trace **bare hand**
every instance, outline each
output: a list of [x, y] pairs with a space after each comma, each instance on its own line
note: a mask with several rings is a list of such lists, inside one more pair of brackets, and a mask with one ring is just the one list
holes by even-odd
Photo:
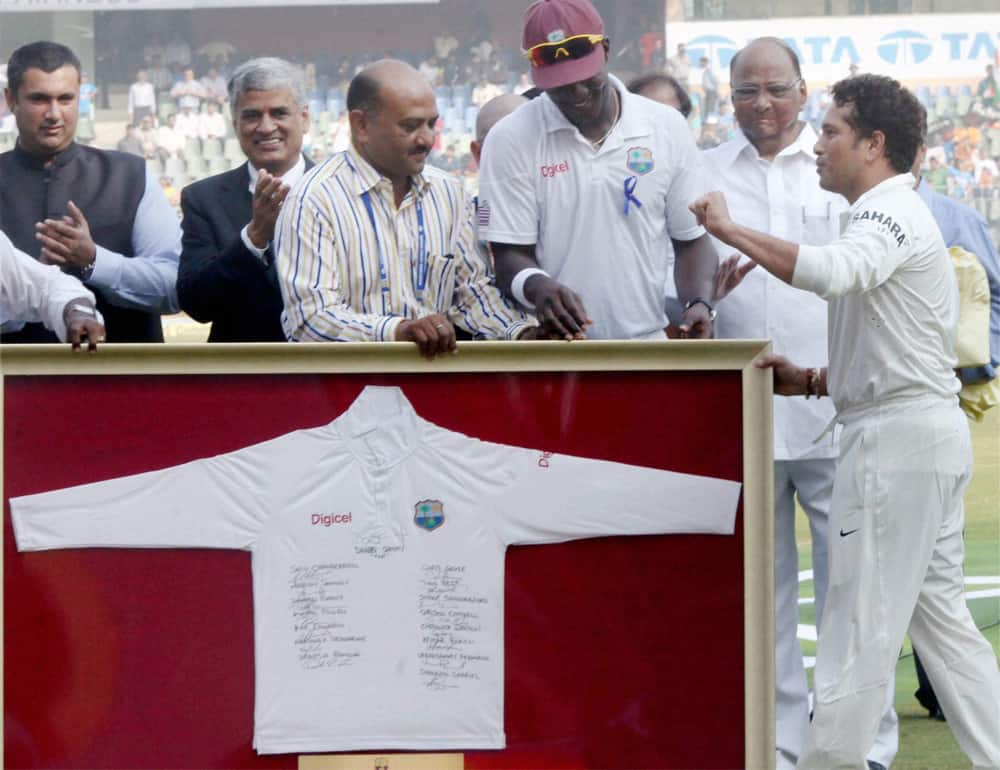
[[410, 341], [416, 343], [422, 355], [429, 359], [442, 354], [456, 352], [456, 339], [454, 327], [448, 319], [442, 314], [433, 314], [419, 319], [402, 321], [396, 328], [395, 337], [396, 341]]
[[525, 295], [534, 305], [539, 324], [538, 339], [564, 339], [569, 341], [586, 338], [585, 329], [593, 323], [588, 316], [578, 295], [566, 286], [545, 275], [537, 274], [530, 277], [525, 284]]
[[708, 193], [691, 204], [689, 208], [695, 215], [699, 224], [707, 229], [709, 233], [725, 241], [724, 233], [732, 223], [724, 195], [717, 191]]
[[106, 329], [102, 322], [94, 315], [77, 310], [72, 306], [81, 304], [91, 307], [90, 303], [80, 299], [76, 299], [67, 304], [64, 314], [64, 319], [67, 329], [67, 338], [71, 345], [73, 351], [78, 352], [81, 348], [82, 343], [86, 340], [88, 353], [96, 352], [98, 343], [105, 341]]
[[739, 285], [750, 271], [757, 267], [757, 263], [749, 260], [741, 265], [738, 264], [741, 257], [740, 253], [734, 253], [720, 263], [716, 274], [713, 301], [717, 302], [726, 296]]
[[277, 219], [284, 201], [290, 191], [290, 187], [282, 182], [280, 178], [272, 175], [268, 171], [261, 169], [259, 173], [252, 200], [252, 217], [247, 229], [247, 233], [252, 243], [260, 249], [266, 248], [273, 239]]
[[796, 395], [802, 395], [806, 394], [807, 374], [806, 370], [798, 367], [782, 356], [774, 354], [766, 354], [754, 362], [755, 367], [761, 369], [772, 368], [774, 373], [774, 392], [779, 395], [787, 396]]
[[58, 219], [47, 219], [35, 225], [36, 237], [41, 243], [40, 261], [47, 264], [55, 264], [64, 269], [78, 272], [92, 266], [96, 257], [96, 246], [92, 240], [87, 221], [78, 207], [71, 200], [68, 204], [69, 215]]
[[680, 338], [705, 339], [711, 339], [713, 332], [713, 322], [708, 308], [701, 302], [697, 302], [684, 311], [682, 323], [677, 328]]

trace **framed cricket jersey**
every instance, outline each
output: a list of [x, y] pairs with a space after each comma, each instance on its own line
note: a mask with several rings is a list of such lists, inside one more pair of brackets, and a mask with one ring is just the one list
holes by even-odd
[[750, 365], [766, 343], [685, 341], [656, 343], [468, 343], [447, 359], [425, 362], [410, 345], [108, 346], [85, 358], [60, 348], [22, 346], [3, 349], [5, 761], [19, 767], [291, 767], [305, 754], [460, 751], [466, 767], [766, 767], [773, 755], [770, 593], [770, 377]]

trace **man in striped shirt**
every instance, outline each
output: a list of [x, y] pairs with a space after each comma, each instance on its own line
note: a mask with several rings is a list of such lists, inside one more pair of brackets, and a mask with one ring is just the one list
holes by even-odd
[[413, 341], [427, 357], [455, 350], [456, 325], [476, 338], [515, 339], [534, 335], [535, 323], [502, 298], [478, 249], [473, 206], [459, 179], [424, 164], [434, 140], [438, 112], [432, 88], [416, 70], [401, 61], [382, 60], [361, 71], [350, 84], [347, 99], [353, 144], [308, 173], [284, 202], [277, 229], [278, 272], [284, 303], [282, 322], [286, 336], [292, 341]]

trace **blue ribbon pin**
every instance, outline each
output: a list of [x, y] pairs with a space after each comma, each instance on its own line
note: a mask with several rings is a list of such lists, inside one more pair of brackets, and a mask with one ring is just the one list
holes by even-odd
[[627, 177], [624, 181], [624, 215], [628, 216], [631, 204], [635, 204], [636, 208], [641, 208], [643, 204], [634, 194], [638, 181], [638, 177], [634, 175]]

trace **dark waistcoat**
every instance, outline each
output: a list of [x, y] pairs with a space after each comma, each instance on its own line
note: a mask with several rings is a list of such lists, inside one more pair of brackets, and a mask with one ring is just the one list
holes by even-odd
[[[44, 219], [58, 217], [69, 213], [67, 204], [71, 199], [86, 217], [94, 244], [132, 258], [132, 234], [136, 212], [145, 190], [146, 173], [143, 159], [123, 153], [104, 151], [74, 143], [47, 165], [17, 147], [0, 155], [0, 227], [17, 247], [37, 259], [42, 247], [35, 237], [35, 223]], [[108, 342], [163, 342], [162, 328], [158, 314], [112, 305], [100, 289], [90, 287], [97, 298], [97, 306], [104, 316]], [[1, 336], [2, 342], [55, 342], [58, 338], [40, 324], [27, 324], [22, 331]]]

